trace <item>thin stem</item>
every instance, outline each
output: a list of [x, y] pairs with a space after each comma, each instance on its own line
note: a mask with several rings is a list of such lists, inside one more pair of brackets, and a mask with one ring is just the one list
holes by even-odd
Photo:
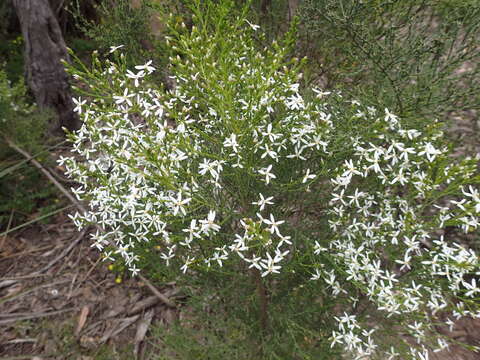
[[268, 305], [267, 292], [259, 270], [253, 267], [253, 272], [254, 280], [256, 285], [259, 302], [260, 308], [260, 315], [259, 313], [260, 321], [260, 325], [263, 332], [266, 333], [268, 328]]

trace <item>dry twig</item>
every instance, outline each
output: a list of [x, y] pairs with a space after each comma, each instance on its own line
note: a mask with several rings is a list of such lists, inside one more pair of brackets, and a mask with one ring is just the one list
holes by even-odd
[[35, 272], [36, 273], [41, 273], [45, 272], [61, 260], [84, 238], [86, 232], [87, 232], [88, 228], [84, 228], [78, 237], [67, 246], [62, 252], [62, 253], [44, 267], [41, 269]]
[[152, 292], [155, 295], [166, 305], [170, 307], [175, 308], [176, 306], [174, 302], [161, 293], [145, 278], [141, 275], [139, 273], [139, 277], [146, 285]]
[[4, 235], [0, 244], [0, 251], [1, 251], [7, 238], [7, 235], [10, 229], [12, 223], [14, 211], [12, 208], [10, 215], [6, 230], [5, 235]]
[[13, 149], [22, 155], [27, 159], [45, 175], [52, 183], [55, 186], [78, 208], [85, 213], [87, 211], [85, 207], [75, 199], [67, 189], [55, 179], [48, 170], [33, 157], [27, 152], [19, 147], [9, 139], [5, 138], [8, 145]]
[[[28, 314], [23, 313], [19, 316], [13, 316], [6, 319], [0, 320], [0, 326], [15, 322], [24, 320], [28, 320], [51, 316], [52, 316], [76, 310], [76, 308], [70, 308], [68, 309], [59, 310], [57, 311], [48, 312], [26, 313]], [[9, 314], [12, 315], [16, 315], [14, 314]]]

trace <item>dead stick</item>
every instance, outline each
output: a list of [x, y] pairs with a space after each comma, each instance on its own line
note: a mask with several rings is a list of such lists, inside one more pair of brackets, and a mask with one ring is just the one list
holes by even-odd
[[88, 228], [89, 227], [85, 228], [84, 228], [80, 234], [75, 240], [70, 243], [68, 247], [63, 250], [61, 254], [40, 270], [35, 272], [36, 273], [42, 273], [48, 270], [62, 259], [83, 239]]
[[13, 300], [24, 296], [33, 292], [40, 289], [50, 287], [68, 282], [69, 280], [67, 279], [63, 279], [65, 280], [60, 280], [52, 283], [40, 285], [36, 287], [25, 290], [24, 292], [18, 293], [4, 297], [0, 298], [0, 305], [2, 304]]
[[86, 208], [73, 197], [69, 191], [54, 178], [48, 170], [44, 167], [27, 152], [19, 147], [6, 137], [5, 139], [8, 145], [13, 149], [21, 154], [27, 159], [45, 175], [65, 196], [83, 212], [87, 212]]
[[14, 322], [25, 320], [35, 319], [38, 318], [51, 316], [61, 314], [67, 312], [76, 310], [78, 308], [69, 308], [71, 309], [67, 309], [49, 312], [39, 313], [32, 313], [25, 316], [20, 316], [18, 317], [1, 320], [0, 321], [0, 325], [5, 325]]
[[164, 295], [157, 290], [148, 280], [141, 275], [139, 273], [139, 278], [143, 281], [152, 292], [155, 295], [166, 305], [170, 307], [175, 308], [176, 306], [174, 302], [169, 299]]

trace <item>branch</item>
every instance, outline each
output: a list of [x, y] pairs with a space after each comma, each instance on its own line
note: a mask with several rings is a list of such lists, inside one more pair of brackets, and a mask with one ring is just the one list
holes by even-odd
[[9, 139], [5, 137], [6, 143], [13, 149], [22, 155], [27, 159], [45, 175], [52, 183], [55, 186], [78, 208], [83, 212], [87, 212], [87, 209], [73, 197], [69, 191], [53, 177], [49, 171], [45, 168], [35, 159], [27, 152], [19, 147]]

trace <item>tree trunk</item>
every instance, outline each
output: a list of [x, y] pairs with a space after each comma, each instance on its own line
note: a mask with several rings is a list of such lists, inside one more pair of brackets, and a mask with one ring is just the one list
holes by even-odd
[[79, 119], [73, 111], [73, 102], [68, 78], [60, 59], [68, 60], [68, 56], [65, 43], [57, 20], [51, 8], [48, 0], [13, 0], [17, 15], [19, 19], [25, 44], [25, 54], [26, 80], [36, 100], [37, 105], [41, 108], [53, 109], [57, 116], [50, 122], [49, 131], [53, 134], [58, 135], [62, 134], [62, 126], [72, 131], [79, 127]]
[[299, 6], [300, 2], [300, 0], [288, 0], [288, 6], [287, 21], [290, 22], [292, 21]]
[[261, 3], [261, 13], [263, 17], [267, 16], [269, 9], [271, 6], [271, 4], [272, 0], [262, 0]]

